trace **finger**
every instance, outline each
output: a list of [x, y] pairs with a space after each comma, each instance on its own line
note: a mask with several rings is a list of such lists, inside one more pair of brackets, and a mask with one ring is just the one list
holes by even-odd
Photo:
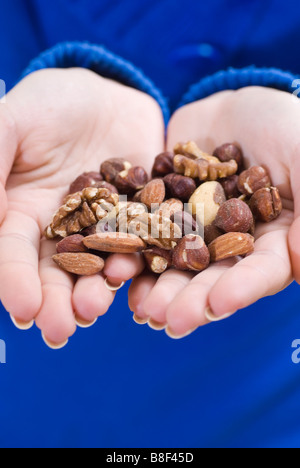
[[198, 327], [208, 323], [205, 313], [208, 306], [208, 296], [211, 289], [220, 276], [237, 261], [232, 259], [212, 265], [206, 270], [198, 274], [173, 300], [167, 309], [166, 314], [166, 318], [168, 325], [166, 332], [171, 338], [182, 338], [188, 335]]
[[77, 322], [80, 326], [83, 322], [92, 323], [99, 317], [103, 315], [107, 312], [113, 301], [116, 294], [106, 288], [105, 281], [102, 275], [96, 275], [89, 277], [81, 277], [78, 279], [74, 288], [72, 301]]
[[288, 235], [289, 245], [293, 275], [296, 281], [300, 284], [300, 217], [296, 218], [291, 227]]
[[143, 302], [143, 309], [144, 313], [157, 323], [162, 324], [166, 324], [166, 312], [168, 307], [173, 300], [180, 292], [193, 278], [195, 274], [174, 270], [169, 270], [160, 276], [156, 283]]
[[3, 304], [6, 309], [15, 319], [21, 322], [30, 322], [37, 314], [41, 306], [42, 298], [41, 284], [38, 270], [39, 256], [40, 231], [37, 224], [32, 218], [25, 214], [15, 211], [10, 210], [7, 215], [5, 220], [0, 229], [0, 297]]
[[145, 322], [149, 319], [143, 308], [143, 303], [145, 299], [148, 295], [155, 284], [157, 280], [156, 276], [150, 273], [143, 273], [132, 281], [132, 283], [129, 289], [129, 307], [131, 311], [135, 314], [137, 322], [139, 319]]
[[103, 273], [107, 278], [110, 284], [114, 285], [118, 285], [129, 280], [138, 275], [144, 270], [145, 266], [143, 258], [141, 254], [114, 254], [109, 257], [106, 261]]
[[5, 189], [7, 179], [9, 175], [14, 162], [15, 155], [17, 150], [17, 134], [15, 121], [10, 113], [6, 104], [0, 104], [0, 146], [1, 150], [0, 161], [0, 224], [2, 221], [6, 213], [7, 209], [7, 199]]
[[59, 269], [57, 265], [53, 262], [52, 257], [56, 252], [55, 242], [51, 242], [44, 240], [41, 243], [40, 266], [40, 275], [42, 284], [43, 298], [41, 308], [36, 319], [36, 324], [41, 330], [45, 338], [50, 342], [58, 345], [67, 341], [69, 337], [73, 335], [76, 330], [75, 320], [72, 303], [72, 296], [75, 279], [74, 277]]
[[271, 231], [257, 240], [255, 244], [255, 252], [238, 263], [232, 268], [225, 272], [212, 288], [209, 295], [209, 303], [213, 312], [216, 317], [221, 317], [228, 314], [232, 314], [241, 309], [245, 308], [263, 297], [273, 295], [289, 285], [292, 281], [292, 274], [287, 242], [287, 228], [276, 231]]
[[300, 189], [298, 177], [300, 167], [299, 152], [296, 153], [299, 153], [295, 155], [294, 169], [291, 173], [291, 183], [294, 196], [294, 201], [295, 219], [290, 229], [288, 237], [290, 253], [293, 272], [294, 277], [296, 281], [300, 284]]

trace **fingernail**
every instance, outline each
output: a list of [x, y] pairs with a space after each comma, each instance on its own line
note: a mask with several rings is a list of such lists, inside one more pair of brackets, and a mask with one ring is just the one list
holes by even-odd
[[50, 349], [55, 350], [59, 350], [63, 348], [67, 345], [69, 340], [64, 341], [66, 342], [60, 343], [55, 343], [47, 339], [43, 333], [42, 332], [42, 337], [45, 343]]
[[121, 285], [117, 286], [111, 285], [108, 280], [108, 278], [106, 278], [105, 281], [105, 285], [109, 291], [115, 292], [121, 289], [125, 284], [125, 282], [122, 282]]
[[26, 331], [32, 328], [34, 324], [34, 320], [32, 320], [29, 322], [25, 322], [17, 320], [11, 315], [10, 316], [10, 317], [13, 323], [19, 330]]
[[206, 311], [205, 309], [205, 317], [211, 322], [218, 322], [226, 319], [232, 316], [235, 313], [228, 313], [222, 316], [218, 317], [215, 315], [214, 314], [210, 307], [207, 307]]
[[75, 321], [76, 325], [81, 328], [86, 329], [91, 327], [97, 322], [98, 318], [91, 322], [87, 321], [85, 321], [77, 317], [76, 316]]
[[133, 320], [139, 325], [143, 325], [147, 324], [149, 319], [143, 319], [139, 317], [135, 314], [133, 316]]
[[177, 335], [171, 330], [169, 326], [167, 326], [165, 330], [166, 333], [168, 337], [169, 337], [176, 340], [184, 338], [192, 334], [198, 327], [196, 327], [182, 335]]
[[152, 329], [156, 331], [160, 331], [165, 329], [166, 328], [166, 324], [163, 324], [156, 321], [150, 318], [148, 321], [148, 326]]

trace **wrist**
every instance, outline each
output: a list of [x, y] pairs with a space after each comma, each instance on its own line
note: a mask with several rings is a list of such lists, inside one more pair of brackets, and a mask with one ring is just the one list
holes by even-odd
[[149, 95], [155, 99], [161, 107], [164, 116], [165, 124], [169, 119], [169, 111], [167, 103], [164, 97], [160, 91], [155, 85], [139, 68], [135, 67], [132, 63], [113, 53], [104, 47], [99, 45], [94, 45], [87, 42], [67, 42], [61, 43], [46, 51], [32, 61], [23, 73], [22, 78], [38, 70], [50, 68], [71, 68], [76, 67], [85, 68], [90, 70], [105, 78], [108, 78], [130, 87], [137, 89]]

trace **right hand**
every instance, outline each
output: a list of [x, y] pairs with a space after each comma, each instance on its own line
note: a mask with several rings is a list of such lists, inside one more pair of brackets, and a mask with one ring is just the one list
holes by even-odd
[[[0, 142], [1, 154], [0, 179], [0, 297], [4, 306], [21, 327], [34, 319], [49, 344], [58, 345], [64, 343], [76, 330], [76, 320], [91, 322], [106, 312], [113, 300], [114, 294], [105, 287], [103, 275], [75, 279], [58, 268], [50, 258], [55, 252], [55, 243], [42, 239], [42, 234], [65, 195], [71, 182], [82, 172], [98, 170], [102, 161], [111, 157], [125, 157], [137, 165], [142, 165], [150, 172], [154, 156], [164, 150], [164, 125], [159, 105], [148, 95], [101, 77], [88, 70], [80, 69], [58, 70], [52, 69], [37, 72], [24, 79], [6, 97], [6, 103], [0, 104]], [[141, 272], [144, 266], [139, 256], [127, 256], [117, 255], [111, 257], [104, 271], [111, 283], [118, 284]]]

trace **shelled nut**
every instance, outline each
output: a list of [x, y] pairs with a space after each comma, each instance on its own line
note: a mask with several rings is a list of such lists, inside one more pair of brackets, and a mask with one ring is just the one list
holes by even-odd
[[254, 194], [258, 190], [262, 188], [269, 188], [271, 185], [271, 181], [268, 173], [265, 168], [258, 166], [253, 166], [240, 174], [238, 182], [238, 190], [243, 194], [250, 196]]
[[147, 208], [151, 210], [153, 204], [154, 205], [161, 205], [165, 198], [166, 193], [164, 181], [160, 179], [154, 179], [147, 184], [143, 190], [140, 197], [142, 203], [147, 206]]
[[171, 197], [180, 199], [184, 202], [188, 201], [191, 196], [195, 191], [197, 187], [196, 182], [192, 178], [181, 175], [175, 173], [171, 173], [164, 177], [164, 182], [168, 193]]
[[253, 216], [251, 211], [248, 205], [244, 202], [238, 199], [233, 198], [223, 203], [219, 209], [214, 223], [216, 227], [225, 232], [238, 232], [247, 233], [251, 228], [253, 224]]
[[133, 253], [140, 252], [145, 249], [146, 245], [141, 238], [137, 236], [132, 234], [118, 233], [102, 233], [86, 237], [83, 241], [84, 245], [89, 249], [97, 251], [113, 253]]
[[215, 162], [204, 159], [199, 159], [195, 160], [187, 156], [181, 155], [176, 155], [174, 159], [174, 169], [176, 173], [202, 181], [215, 181], [219, 179], [224, 178], [236, 174], [238, 167], [236, 161], [232, 160], [228, 162], [221, 162], [217, 159]]
[[52, 257], [55, 263], [62, 269], [67, 272], [81, 276], [89, 276], [94, 275], [102, 271], [104, 267], [104, 260], [98, 256], [87, 253], [62, 253], [55, 255]]
[[217, 147], [213, 153], [213, 155], [216, 157], [222, 162], [227, 162], [231, 160], [235, 160], [237, 162], [238, 166], [238, 172], [241, 172], [244, 168], [244, 159], [243, 154], [241, 149], [237, 144], [231, 143], [227, 143]]
[[241, 194], [238, 189], [238, 182], [239, 178], [238, 175], [233, 175], [224, 179], [220, 180], [220, 184], [221, 184], [224, 190], [227, 199], [235, 198], [239, 198]]
[[155, 161], [152, 170], [152, 178], [163, 177], [168, 174], [173, 172], [173, 165], [174, 153], [170, 152], [166, 152], [159, 154], [155, 159]]
[[180, 211], [182, 212], [177, 212], [171, 217], [171, 221], [177, 225], [181, 230], [182, 231], [182, 235], [185, 236], [192, 234], [197, 235], [201, 235], [201, 231], [200, 227], [196, 221], [191, 214], [186, 211]]
[[210, 256], [209, 251], [203, 240], [200, 236], [192, 235], [188, 235], [183, 238], [178, 244], [175, 248], [173, 254], [173, 265], [175, 268], [180, 270], [199, 271], [199, 272], [205, 270], [209, 266], [210, 260]]
[[216, 217], [220, 207], [226, 200], [226, 197], [223, 188], [219, 182], [206, 182], [199, 187], [194, 193], [189, 201], [190, 205], [191, 203], [192, 213], [195, 218], [196, 215], [197, 222], [204, 227], [213, 223]]
[[111, 158], [102, 163], [100, 170], [100, 172], [104, 178], [106, 182], [114, 184], [115, 179], [120, 172], [128, 170], [132, 167], [131, 163], [122, 158]]
[[172, 266], [172, 252], [156, 247], [152, 248], [144, 251], [143, 253], [147, 266], [149, 270], [156, 274], [161, 274]]
[[164, 217], [170, 218], [176, 213], [182, 213], [184, 208], [184, 206], [181, 200], [173, 198], [171, 198], [162, 203], [158, 209], [156, 210], [155, 214], [157, 214]]
[[72, 194], [83, 190], [84, 188], [91, 187], [95, 186], [98, 182], [102, 182], [103, 178], [101, 174], [96, 172], [85, 172], [75, 179], [73, 183], [70, 186], [69, 190], [69, 194]]
[[213, 241], [208, 247], [210, 253], [211, 261], [216, 262], [231, 258], [238, 256], [244, 256], [249, 254], [254, 251], [254, 239], [251, 235], [243, 233], [227, 233]]
[[206, 226], [205, 225], [204, 232], [204, 239], [206, 244], [208, 245], [214, 241], [216, 239], [224, 234], [225, 233], [218, 228], [217, 228], [214, 223]]
[[137, 191], [142, 190], [148, 182], [149, 179], [146, 171], [141, 167], [133, 167], [128, 170], [125, 170], [119, 173], [116, 177], [114, 183], [120, 194], [127, 195], [133, 194]]
[[250, 200], [249, 206], [255, 218], [259, 221], [268, 223], [277, 219], [280, 215], [282, 211], [282, 203], [278, 188], [272, 187], [270, 188], [264, 188], [259, 190], [254, 193]]
[[74, 234], [76, 235], [69, 236], [65, 238], [58, 243], [57, 242], [56, 249], [58, 254], [62, 253], [81, 252], [86, 252], [88, 249], [84, 246], [83, 242], [84, 236], [78, 234]]

